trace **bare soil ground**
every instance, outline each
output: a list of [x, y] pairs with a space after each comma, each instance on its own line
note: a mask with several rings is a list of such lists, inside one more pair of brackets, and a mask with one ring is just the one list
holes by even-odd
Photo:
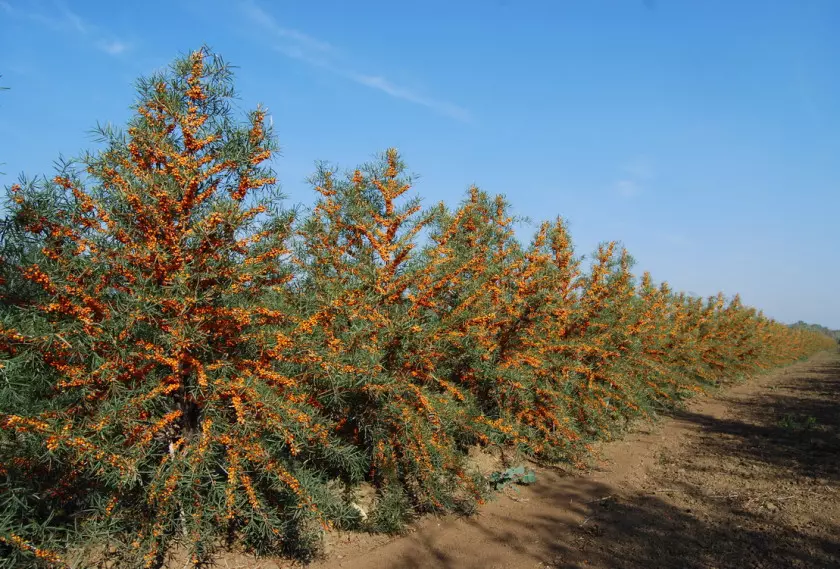
[[[840, 568], [840, 353], [821, 353], [806, 361], [778, 370], [714, 395], [694, 400], [684, 409], [652, 426], [643, 426], [620, 441], [603, 444], [590, 472], [571, 472], [537, 467], [538, 484], [514, 489], [483, 507], [475, 517], [427, 518], [414, 525], [408, 535], [396, 538], [355, 534], [332, 534], [327, 558], [309, 566], [313, 569], [415, 569], [654, 568], [721, 569]], [[249, 567], [271, 569], [296, 565], [283, 561], [231, 559], [220, 559], [221, 568]]]

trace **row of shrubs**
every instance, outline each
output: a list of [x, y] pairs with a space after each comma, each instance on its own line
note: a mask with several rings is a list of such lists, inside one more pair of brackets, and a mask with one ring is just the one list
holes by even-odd
[[[322, 164], [312, 180], [318, 199], [310, 209], [284, 209], [268, 162], [277, 148], [262, 108], [237, 121], [231, 108], [232, 76], [222, 60], [203, 49], [175, 62], [168, 71], [139, 82], [139, 98], [126, 131], [102, 128], [103, 149], [60, 167], [56, 177], [23, 182], [10, 188], [0, 254], [0, 567], [81, 566], [159, 567], [176, 547], [201, 567], [223, 547], [241, 547], [259, 554], [312, 555], [322, 527], [395, 531], [420, 512], [470, 511], [487, 496], [488, 483], [465, 463], [474, 445], [499, 445], [545, 461], [580, 462], [593, 441], [613, 436], [631, 419], [647, 417], [706, 387], [795, 360], [833, 343], [821, 334], [791, 330], [742, 305], [738, 298], [693, 298], [631, 273], [632, 259], [616, 242], [602, 244], [587, 263], [576, 254], [563, 219], [542, 223], [528, 245], [513, 234], [518, 222], [505, 199], [471, 188], [456, 208], [420, 205], [397, 151], [388, 150], [380, 160], [345, 174]], [[375, 509], [364, 517], [354, 505], [354, 489], [365, 481], [376, 489]]]

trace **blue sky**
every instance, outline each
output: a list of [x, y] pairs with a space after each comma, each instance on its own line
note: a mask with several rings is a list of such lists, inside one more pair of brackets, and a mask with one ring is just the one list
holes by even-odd
[[269, 107], [283, 150], [275, 166], [290, 204], [313, 201], [305, 181], [322, 158], [349, 168], [394, 145], [419, 177], [416, 187], [429, 204], [441, 200], [455, 205], [470, 184], [508, 195], [518, 213], [538, 221], [560, 214], [569, 220], [579, 252], [590, 253], [600, 240], [620, 239], [638, 261], [637, 270], [650, 270], [656, 279], [704, 296], [723, 289], [785, 323], [802, 319], [840, 329], [840, 255], [836, 246], [840, 196], [840, 1], [566, 0], [285, 1], [281, 2], [162, 1], [132, 2], [0, 0], [0, 84], [11, 88], [0, 95], [0, 185], [10, 185], [20, 173], [48, 173], [58, 155], [71, 156], [94, 146], [89, 131], [98, 121], [123, 124], [134, 99], [133, 80], [206, 43], [235, 65], [243, 111], [260, 102]]

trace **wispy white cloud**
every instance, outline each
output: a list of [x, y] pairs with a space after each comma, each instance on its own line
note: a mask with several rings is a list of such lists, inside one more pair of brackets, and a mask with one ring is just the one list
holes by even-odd
[[316, 53], [333, 53], [337, 50], [329, 43], [315, 38], [301, 31], [281, 26], [273, 17], [257, 5], [252, 2], [245, 2], [242, 6], [247, 17], [260, 25], [272, 33], [276, 38], [287, 40], [300, 47]]
[[462, 122], [472, 122], [472, 116], [468, 110], [451, 102], [427, 96], [411, 88], [398, 84], [379, 74], [372, 74], [361, 72], [353, 65], [347, 62], [346, 56], [332, 44], [313, 37], [301, 31], [282, 26], [268, 13], [252, 2], [246, 2], [243, 6], [244, 13], [251, 21], [260, 25], [272, 35], [272, 47], [284, 56], [301, 61], [309, 65], [314, 66], [358, 84], [378, 91], [394, 98], [425, 107], [437, 113]]
[[625, 198], [632, 198], [637, 196], [641, 193], [641, 189], [638, 183], [629, 179], [623, 179], [618, 181], [614, 185], [614, 189], [617, 194]]
[[648, 180], [652, 179], [657, 175], [652, 161], [650, 157], [641, 155], [629, 160], [621, 166], [621, 170], [630, 177], [639, 180]]
[[93, 46], [110, 55], [116, 56], [126, 52], [130, 46], [125, 42], [115, 39], [115, 35], [89, 22], [68, 7], [65, 3], [58, 0], [53, 0], [47, 9], [41, 8], [41, 3], [30, 3], [26, 9], [14, 7], [4, 0], [0, 0], [0, 9], [13, 17], [30, 21], [54, 31], [70, 33], [91, 42]]
[[63, 17], [63, 21], [77, 32], [81, 34], [87, 34], [90, 30], [89, 25], [78, 15], [62, 3], [56, 2], [57, 6]]
[[693, 241], [689, 238], [682, 234], [676, 233], [663, 234], [662, 238], [668, 243], [674, 246], [683, 247], [687, 247], [693, 245]]
[[656, 172], [652, 160], [647, 156], [640, 155], [622, 164], [618, 167], [619, 175], [619, 179], [614, 182], [612, 189], [618, 195], [626, 199], [634, 198], [642, 194], [644, 189], [656, 178]]
[[97, 47], [103, 51], [111, 55], [118, 55], [128, 50], [130, 46], [126, 43], [118, 40], [104, 40], [97, 43]]
[[393, 83], [385, 77], [368, 75], [345, 71], [344, 75], [350, 79], [362, 85], [379, 90], [393, 97], [426, 107], [444, 115], [463, 122], [472, 122], [471, 113], [466, 109], [455, 104], [449, 102], [426, 97], [412, 90]]

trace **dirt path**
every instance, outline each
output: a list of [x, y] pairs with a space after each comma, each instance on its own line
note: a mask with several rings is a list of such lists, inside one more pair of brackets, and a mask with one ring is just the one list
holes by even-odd
[[688, 408], [647, 431], [634, 433], [620, 442], [603, 445], [600, 461], [591, 472], [575, 475], [539, 468], [537, 484], [510, 493], [486, 505], [475, 518], [430, 518], [418, 523], [409, 535], [399, 538], [342, 535], [333, 538], [329, 559], [310, 566], [319, 569], [363, 569], [676, 568], [840, 568], [840, 353], [820, 353], [810, 360], [777, 371], [711, 397], [693, 401]]

